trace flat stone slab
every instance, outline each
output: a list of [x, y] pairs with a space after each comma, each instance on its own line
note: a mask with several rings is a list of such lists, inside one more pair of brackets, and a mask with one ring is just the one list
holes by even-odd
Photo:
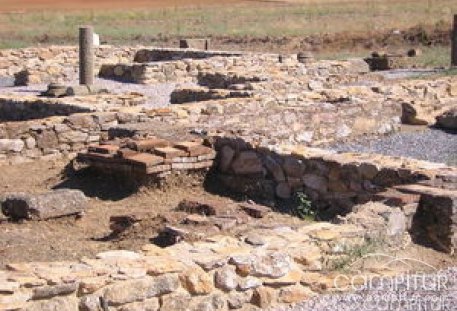
[[79, 190], [62, 189], [38, 195], [22, 193], [13, 193], [5, 195], [1, 203], [2, 211], [8, 218], [15, 220], [23, 219], [42, 220], [72, 215], [78, 215], [83, 213], [87, 206], [87, 199], [83, 193]]
[[14, 87], [15, 85], [15, 78], [13, 77], [0, 76], [0, 87]]

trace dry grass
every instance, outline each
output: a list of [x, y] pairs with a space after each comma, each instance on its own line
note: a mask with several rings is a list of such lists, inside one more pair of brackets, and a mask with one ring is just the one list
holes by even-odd
[[[163, 0], [154, 1], [155, 7], [143, 6], [134, 7], [136, 2], [151, 3], [144, 0], [120, 1], [110, 0], [129, 6], [129, 10], [119, 10], [119, 5], [114, 5], [112, 9], [75, 11], [71, 10], [48, 10], [41, 6], [42, 10], [36, 10], [20, 12], [0, 13], [0, 47], [15, 47], [34, 44], [38, 42], [52, 43], [75, 42], [76, 28], [82, 24], [93, 24], [102, 36], [113, 42], [140, 41], [145, 38], [163, 37], [224, 35], [235, 36], [301, 36], [315, 34], [349, 32], [375, 32], [396, 28], [402, 29], [419, 24], [430, 25], [442, 21], [450, 24], [452, 12], [457, 12], [457, 0], [420, 0], [404, 1], [382, 0], [313, 0], [276, 2], [260, 1], [234, 1], [223, 2], [230, 4], [216, 4], [208, 0], [193, 0], [197, 3], [176, 0], [176, 3], [187, 3], [186, 7], [179, 6], [169, 7], [158, 4], [167, 2]], [[4, 5], [14, 3], [19, 7], [22, 0], [6, 0]], [[36, 5], [41, 1], [24, 0]], [[108, 3], [105, 1], [83, 2], [85, 3]], [[63, 2], [72, 4], [77, 0]]]

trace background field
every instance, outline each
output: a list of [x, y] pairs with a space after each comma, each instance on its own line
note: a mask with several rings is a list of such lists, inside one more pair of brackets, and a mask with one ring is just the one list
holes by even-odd
[[[201, 0], [127, 0], [0, 0], [0, 48], [19, 47], [40, 44], [75, 44], [78, 24], [93, 24], [107, 43], [120, 44], [130, 43], [164, 45], [175, 45], [178, 38], [185, 37], [211, 36], [214, 47], [219, 48], [282, 51], [294, 51], [310, 49], [327, 56], [363, 54], [372, 49], [385, 48], [406, 48], [412, 45], [422, 45], [425, 52], [424, 61], [439, 65], [447, 60], [452, 15], [457, 12], [457, 0], [330, 0], [254, 1], [232, 0], [219, 1]], [[403, 35], [393, 35], [392, 30], [407, 30]]]

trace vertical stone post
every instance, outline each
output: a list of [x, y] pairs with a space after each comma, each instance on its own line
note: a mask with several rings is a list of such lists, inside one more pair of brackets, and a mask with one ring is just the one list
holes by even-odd
[[451, 36], [452, 36], [451, 41], [451, 66], [457, 66], [457, 14], [455, 14], [454, 17], [453, 28]]
[[79, 76], [81, 85], [86, 85], [91, 86], [94, 82], [94, 59], [93, 28], [90, 26], [79, 27]]

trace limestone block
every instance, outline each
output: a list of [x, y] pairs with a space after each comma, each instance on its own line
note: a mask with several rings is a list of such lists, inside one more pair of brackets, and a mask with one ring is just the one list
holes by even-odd
[[2, 210], [5, 215], [13, 219], [37, 219], [42, 220], [70, 215], [74, 215], [83, 213], [87, 205], [87, 199], [81, 191], [77, 190], [63, 189], [37, 195], [21, 193], [6, 194], [2, 202]]

